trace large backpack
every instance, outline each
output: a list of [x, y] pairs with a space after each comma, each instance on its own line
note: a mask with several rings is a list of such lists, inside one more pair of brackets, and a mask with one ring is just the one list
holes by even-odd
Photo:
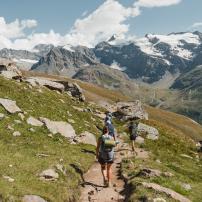
[[111, 124], [106, 124], [109, 131], [109, 135], [113, 137], [114, 137], [115, 133], [115, 130], [113, 125]]
[[112, 161], [114, 157], [114, 148], [116, 145], [116, 143], [113, 138], [109, 135], [102, 135], [101, 139], [102, 139], [101, 147], [100, 152], [100, 154], [103, 160], [104, 159], [106, 161]]
[[129, 126], [130, 135], [138, 136], [138, 126], [135, 124], [133, 124]]

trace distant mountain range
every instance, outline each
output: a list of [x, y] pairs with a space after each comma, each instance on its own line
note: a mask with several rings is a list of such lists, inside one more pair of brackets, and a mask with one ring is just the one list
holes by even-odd
[[[32, 51], [4, 49], [0, 50], [0, 57], [6, 57], [14, 60], [20, 68], [28, 70], [42, 72], [50, 74], [61, 75], [70, 77], [90, 82], [112, 89], [116, 88], [127, 94], [133, 93], [137, 91], [137, 87], [136, 83], [144, 83], [160, 88], [170, 88], [179, 90], [182, 92], [180, 97], [185, 100], [185, 104], [180, 107], [180, 112], [186, 114], [186, 110], [196, 120], [202, 120], [202, 116], [195, 107], [190, 107], [190, 98], [197, 103], [197, 107], [201, 107], [200, 103], [202, 86], [201, 80], [202, 50], [202, 33], [196, 31], [192, 33], [188, 32], [173, 33], [165, 35], [148, 34], [141, 38], [136, 38], [126, 41], [120, 40], [118, 36], [114, 35], [108, 41], [104, 41], [98, 44], [93, 48], [81, 46], [72, 46], [68, 45], [56, 47], [49, 45], [40, 44], [34, 47]], [[185, 109], [187, 108], [192, 109], [191, 111]]]

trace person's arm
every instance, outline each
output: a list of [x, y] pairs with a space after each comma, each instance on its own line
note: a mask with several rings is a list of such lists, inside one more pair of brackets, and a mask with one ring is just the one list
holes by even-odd
[[98, 160], [99, 150], [101, 142], [100, 137], [97, 142], [96, 153], [96, 157]]

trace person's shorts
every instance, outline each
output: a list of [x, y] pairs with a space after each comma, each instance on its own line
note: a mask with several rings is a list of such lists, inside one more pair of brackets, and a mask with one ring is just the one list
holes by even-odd
[[131, 136], [130, 134], [130, 140], [131, 140], [135, 141], [137, 137], [137, 136], [132, 134]]
[[98, 158], [98, 162], [102, 165], [107, 164], [113, 164], [114, 163], [114, 159], [110, 160], [112, 159], [108, 160], [106, 160], [99, 156]]

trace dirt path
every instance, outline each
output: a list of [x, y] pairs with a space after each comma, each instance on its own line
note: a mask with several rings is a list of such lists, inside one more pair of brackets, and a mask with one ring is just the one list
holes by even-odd
[[[112, 171], [113, 175], [112, 180], [112, 187], [107, 188], [103, 187], [103, 179], [102, 177], [99, 163], [96, 162], [84, 176], [84, 187], [82, 187], [81, 192], [80, 202], [113, 202], [111, 201], [119, 202], [123, 202], [125, 198], [124, 193], [124, 188], [125, 184], [123, 180], [120, 175], [120, 168], [122, 159], [125, 158], [129, 157], [133, 155], [129, 148], [127, 144], [123, 143], [121, 143], [117, 149], [115, 159], [115, 163], [113, 164]], [[136, 148], [137, 154], [137, 158], [147, 158], [149, 154], [141, 149]]]

